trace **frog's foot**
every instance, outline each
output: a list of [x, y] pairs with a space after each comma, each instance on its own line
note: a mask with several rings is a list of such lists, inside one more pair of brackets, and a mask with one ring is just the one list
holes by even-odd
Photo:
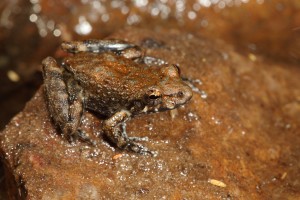
[[128, 137], [129, 140], [136, 142], [142, 142], [140, 141], [144, 142], [148, 142], [149, 140], [150, 139], [146, 136], [147, 137]]
[[104, 132], [108, 139], [119, 148], [122, 149], [126, 149], [134, 152], [139, 153], [144, 155], [149, 154], [153, 156], [157, 156], [157, 153], [149, 150], [149, 149], [138, 143], [136, 142], [139, 141], [148, 141], [147, 137], [142, 138], [136, 137], [128, 137], [126, 133], [126, 125], [124, 122], [128, 120], [130, 117], [130, 112], [126, 111], [127, 110], [123, 110], [121, 111], [116, 113], [111, 117], [104, 122], [103, 127]]
[[92, 146], [96, 146], [96, 141], [92, 140], [84, 131], [78, 129], [77, 131], [76, 131], [72, 134], [63, 134], [63, 136], [69, 143], [74, 145], [75, 144], [79, 141], [77, 140], [79, 140]]
[[151, 66], [152, 64], [152, 66], [155, 65], [159, 65], [159, 66], [163, 65], [168, 64], [168, 62], [159, 58], [156, 58], [148, 56], [144, 56], [143, 58], [143, 62], [147, 65]]
[[207, 93], [204, 91], [198, 88], [196, 85], [200, 86], [202, 85], [202, 81], [198, 79], [191, 79], [186, 77], [182, 77], [182, 80], [191, 88], [193, 92], [200, 94], [200, 95], [202, 99], [206, 99], [207, 97]]
[[96, 146], [96, 141], [92, 140], [85, 132], [81, 130], [77, 130], [77, 133], [78, 139], [89, 144], [93, 146]]
[[144, 142], [147, 141], [145, 142], [149, 141], [149, 138], [147, 137], [128, 137], [126, 130], [126, 123], [124, 122], [122, 123], [121, 124], [122, 137], [127, 139], [131, 141], [138, 142], [142, 142], [140, 141]]
[[158, 153], [156, 151], [152, 151], [140, 144], [135, 142], [136, 141], [131, 140], [128, 138], [124, 147], [121, 148], [126, 149], [127, 149], [136, 153], [138, 153], [144, 155], [150, 155], [156, 157]]

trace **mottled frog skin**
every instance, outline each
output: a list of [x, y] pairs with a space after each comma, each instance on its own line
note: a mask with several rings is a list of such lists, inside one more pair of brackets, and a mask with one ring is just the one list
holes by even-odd
[[186, 103], [192, 96], [191, 88], [182, 80], [179, 73], [179, 69], [176, 65], [168, 64], [157, 66], [150, 65], [145, 62], [143, 53], [138, 46], [119, 40], [88, 40], [84, 41], [64, 42], [61, 46], [63, 50], [74, 54], [65, 58], [60, 67], [53, 57], [45, 58], [42, 63], [43, 67], [44, 85], [48, 104], [48, 108], [54, 122], [61, 130], [63, 135], [71, 142], [78, 138], [85, 138], [85, 134], [80, 131], [81, 120], [84, 110], [91, 110], [105, 117], [103, 125], [103, 130], [108, 139], [119, 148], [126, 149], [143, 154], [154, 153], [142, 145], [137, 141], [145, 141], [146, 138], [128, 137], [123, 124], [132, 117], [138, 114], [170, 110]]

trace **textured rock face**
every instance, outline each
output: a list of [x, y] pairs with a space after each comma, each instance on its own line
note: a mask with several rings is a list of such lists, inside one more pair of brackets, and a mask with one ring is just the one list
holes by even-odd
[[[86, 112], [83, 119], [82, 129], [97, 141], [97, 145], [93, 147], [81, 141], [72, 146], [62, 138], [50, 119], [46, 105], [42, 87], [27, 105], [25, 109], [15, 117], [1, 134], [1, 152], [5, 167], [8, 192], [11, 199], [25, 198], [32, 199], [232, 199], [278, 199], [285, 198], [296, 199], [300, 194], [299, 174], [300, 82], [299, 78], [300, 68], [267, 62], [256, 56], [243, 57], [220, 42], [214, 42], [175, 30], [154, 32], [140, 29], [134, 30], [127, 29], [113, 35], [112, 38], [126, 39], [143, 47], [147, 55], [163, 59], [171, 63], [180, 64], [182, 76], [191, 79], [196, 87], [191, 102], [176, 110], [139, 116], [134, 118], [127, 123], [128, 133], [133, 136], [148, 136], [150, 140], [144, 145], [159, 152], [157, 157], [144, 156], [115, 149], [102, 138], [101, 127], [102, 119], [94, 114]], [[215, 179], [227, 184], [216, 184]]]

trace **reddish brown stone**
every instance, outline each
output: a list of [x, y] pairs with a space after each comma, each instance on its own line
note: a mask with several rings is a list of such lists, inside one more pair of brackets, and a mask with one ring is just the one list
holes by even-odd
[[[183, 76], [195, 80], [199, 80], [202, 84], [194, 83], [199, 89], [188, 104], [178, 110], [139, 116], [128, 122], [128, 134], [135, 136], [148, 136], [151, 140], [144, 145], [159, 153], [156, 158], [113, 149], [101, 136], [101, 120], [91, 113], [85, 112], [82, 128], [96, 139], [98, 143], [94, 148], [82, 142], [71, 145], [61, 137], [49, 118], [42, 89], [38, 91], [23, 111], [15, 117], [1, 134], [1, 149], [6, 168], [6, 181], [10, 197], [33, 199], [180, 199], [297, 199], [300, 195], [299, 153], [300, 95], [300, 67], [268, 62], [254, 55], [243, 57], [221, 42], [212, 42], [206, 39], [174, 30], [156, 32], [130, 29], [115, 34], [110, 37], [124, 39], [146, 47], [146, 54], [180, 65]], [[213, 178], [226, 184], [226, 188], [213, 185]], [[149, 45], [149, 38], [161, 45]]]

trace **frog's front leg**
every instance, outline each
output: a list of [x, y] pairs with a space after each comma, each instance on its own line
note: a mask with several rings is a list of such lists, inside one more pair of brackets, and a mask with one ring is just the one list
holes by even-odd
[[126, 42], [122, 40], [116, 40], [110, 39], [112, 40], [90, 40], [78, 41], [64, 42], [61, 44], [61, 48], [65, 51], [71, 53], [88, 52], [97, 53], [110, 52], [108, 51], [113, 52], [126, 58], [134, 60], [138, 60], [143, 57], [143, 53], [139, 46]]
[[48, 57], [42, 61], [43, 68], [44, 84], [46, 95], [48, 102], [48, 108], [54, 122], [58, 125], [62, 132], [63, 136], [71, 142], [82, 135], [78, 133], [78, 128], [80, 124], [83, 110], [83, 92], [81, 88], [77, 86], [72, 85], [72, 91], [68, 85], [72, 81], [68, 80], [65, 83], [65, 74], [64, 69], [58, 66], [54, 58]]
[[104, 121], [103, 129], [105, 134], [111, 142], [115, 144], [118, 148], [131, 150], [132, 151], [138, 153], [155, 155], [155, 152], [153, 152], [149, 150], [145, 147], [138, 143], [135, 142], [138, 141], [143, 141], [148, 140], [144, 138], [130, 137], [127, 136], [124, 124], [126, 121], [130, 119], [130, 115], [131, 115], [127, 110], [123, 110], [121, 111], [116, 113], [108, 119]]

